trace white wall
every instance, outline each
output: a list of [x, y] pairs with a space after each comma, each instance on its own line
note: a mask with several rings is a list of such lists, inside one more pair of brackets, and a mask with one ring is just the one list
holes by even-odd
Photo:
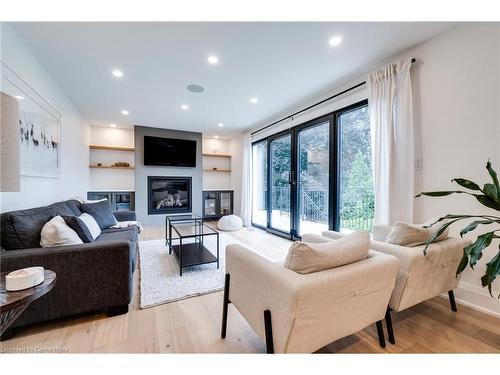
[[[490, 181], [484, 166], [489, 157], [500, 172], [500, 91], [500, 28], [497, 23], [478, 24], [465, 24], [451, 30], [409, 51], [406, 55], [416, 57], [418, 62], [412, 69], [412, 79], [417, 145], [416, 156], [422, 155], [424, 169], [415, 173], [415, 191], [436, 190], [448, 190], [458, 187], [449, 181], [455, 177], [464, 177], [483, 184]], [[500, 302], [488, 296], [487, 290], [480, 286], [480, 276], [484, 273], [486, 260], [495, 255], [498, 250], [498, 240], [484, 252], [484, 254], [475, 271], [466, 269], [456, 295], [458, 299], [500, 315]], [[433, 216], [449, 213], [495, 213], [481, 207], [471, 196], [456, 195], [443, 198], [420, 198], [415, 200], [415, 222], [422, 222]], [[500, 280], [496, 280], [495, 295], [500, 294]], [[455, 226], [454, 235], [458, 234], [460, 226]]]
[[75, 196], [86, 196], [89, 182], [89, 167], [88, 147], [90, 136], [89, 125], [65, 94], [43, 68], [22, 41], [6, 24], [0, 24], [1, 32], [1, 59], [6, 64], [58, 110], [62, 115], [60, 154], [61, 168], [60, 178], [21, 177], [21, 192], [7, 193], [0, 193], [0, 212], [43, 205]]
[[230, 140], [229, 145], [229, 151], [232, 156], [231, 190], [232, 188], [234, 191], [234, 214], [239, 216], [241, 213], [241, 195], [242, 173], [243, 160], [244, 140], [244, 136], [243, 134]]
[[[92, 168], [90, 172], [89, 190], [93, 191], [98, 190], [116, 191], [117, 190], [134, 190], [134, 170], [104, 169], [98, 169]], [[115, 128], [99, 126], [91, 126], [91, 137], [90, 144], [95, 145], [122, 147], [134, 147], [134, 130], [126, 128]], [[90, 160], [90, 165], [96, 165], [101, 162], [104, 165], [111, 165], [117, 162], [127, 162], [134, 167], [134, 153], [125, 151], [95, 150], [89, 150]]]

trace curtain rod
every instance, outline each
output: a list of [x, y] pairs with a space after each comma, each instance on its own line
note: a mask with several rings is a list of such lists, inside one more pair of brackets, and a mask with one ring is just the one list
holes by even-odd
[[[366, 80], [362, 82], [329, 97], [307, 107], [291, 114], [280, 119], [251, 133], [252, 136], [275, 125], [286, 120], [315, 107], [333, 99], [355, 89], [362, 86], [366, 84]], [[412, 58], [410, 63], [415, 63], [417, 59]]]

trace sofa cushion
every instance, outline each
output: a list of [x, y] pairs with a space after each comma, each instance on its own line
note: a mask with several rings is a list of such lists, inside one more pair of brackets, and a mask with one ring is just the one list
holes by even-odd
[[313, 242], [309, 243], [298, 241], [294, 242], [290, 248], [285, 261], [284, 266], [298, 273], [305, 274], [311, 273], [333, 268], [338, 267], [366, 259], [369, 250], [370, 238], [368, 231], [358, 231], [347, 235], [341, 239], [322, 242]]
[[44, 225], [41, 231], [41, 235], [40, 245], [43, 247], [49, 247], [82, 244], [82, 241], [75, 231], [68, 226], [63, 218], [59, 215], [54, 217]]
[[[67, 225], [76, 232], [80, 239], [85, 243], [90, 243], [95, 241], [94, 237], [90, 229], [85, 222], [85, 217], [87, 216], [93, 219], [90, 215], [86, 214], [82, 214], [83, 218], [75, 216], [61, 215]], [[100, 229], [96, 223], [95, 224], [100, 233]]]
[[53, 217], [59, 215], [80, 215], [79, 202], [75, 200], [70, 200], [63, 202], [58, 202], [48, 206], [9, 212], [4, 213], [0, 215], [0, 234], [1, 246], [7, 250], [14, 250], [28, 248], [40, 247], [40, 233], [43, 226]]
[[116, 220], [113, 214], [112, 209], [110, 204], [107, 200], [104, 200], [91, 203], [83, 203], [80, 207], [82, 211], [91, 215], [96, 220], [102, 230], [110, 227], [116, 224]]
[[[387, 236], [385, 242], [401, 246], [412, 247], [423, 245], [434, 235], [445, 222], [439, 222], [428, 228], [423, 227], [429, 224], [424, 224], [416, 225], [398, 222], [393, 227]], [[435, 242], [445, 240], [449, 235], [448, 227], [436, 240]]]

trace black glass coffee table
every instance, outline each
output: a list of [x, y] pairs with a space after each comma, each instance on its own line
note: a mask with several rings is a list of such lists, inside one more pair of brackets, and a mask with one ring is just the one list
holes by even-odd
[[[176, 234], [176, 238], [170, 238], [169, 249], [179, 258], [179, 265], [180, 275], [181, 277], [183, 268], [197, 265], [213, 263], [217, 263], [217, 270], [219, 267], [219, 233], [204, 223], [199, 221], [193, 221], [189, 222], [179, 222], [170, 224], [170, 226]], [[204, 238], [208, 236], [216, 236], [216, 256], [204, 246]], [[172, 240], [178, 240], [179, 244], [174, 245]], [[192, 238], [192, 242], [185, 241]]]
[[172, 224], [177, 223], [194, 223], [198, 225], [203, 224], [203, 219], [200, 215], [194, 214], [185, 214], [183, 215], [176, 215], [166, 216], [165, 229], [166, 246], [170, 247], [169, 248], [169, 254], [171, 253], [172, 239], [177, 239], [172, 237], [173, 233], [172, 232]]

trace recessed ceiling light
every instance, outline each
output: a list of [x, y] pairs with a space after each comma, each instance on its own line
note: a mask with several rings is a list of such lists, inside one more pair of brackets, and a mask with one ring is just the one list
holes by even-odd
[[342, 42], [342, 37], [338, 36], [334, 36], [329, 39], [329, 45], [332, 46], [337, 46], [341, 44]]
[[112, 71], [113, 76], [117, 77], [118, 78], [124, 77], [123, 76], [123, 72], [120, 70], [115, 69], [115, 70]]
[[15, 98], [21, 100], [25, 99], [24, 98], [23, 96], [19, 95], [15, 95]]
[[218, 139], [218, 135], [215, 135], [214, 138], [217, 139]]
[[116, 128], [116, 124], [112, 123], [109, 125], [109, 126], [113, 128]]
[[255, 104], [256, 103], [258, 102], [258, 98], [254, 97], [253, 96], [250, 100], [250, 102]]
[[123, 110], [120, 112], [124, 115], [129, 115], [129, 111], [127, 110]]
[[218, 124], [219, 127], [223, 127], [225, 125], [222, 123], [218, 123]]
[[213, 55], [212, 55], [207, 58], [209, 59], [207, 59], [210, 64], [214, 65], [218, 63], [218, 57], [217, 57]]
[[190, 107], [186, 104], [182, 104], [184, 105], [181, 105], [181, 109], [186, 110], [190, 109], [188, 108]]

